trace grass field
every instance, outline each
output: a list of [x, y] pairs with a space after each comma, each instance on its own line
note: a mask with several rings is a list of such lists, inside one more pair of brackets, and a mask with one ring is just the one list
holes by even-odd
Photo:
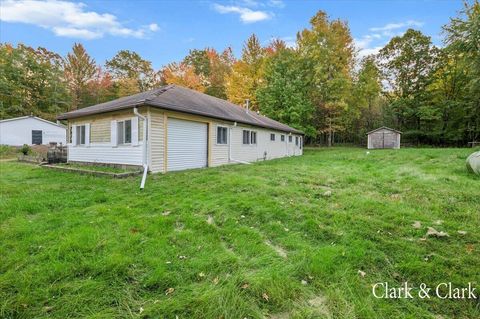
[[[480, 318], [480, 300], [405, 299], [377, 299], [372, 296], [372, 283], [385, 282], [395, 286], [407, 281], [417, 287], [421, 282], [433, 286], [446, 281], [460, 288], [471, 282], [480, 290], [480, 178], [467, 174], [464, 163], [470, 149], [416, 149], [367, 151], [353, 148], [306, 150], [305, 156], [257, 163], [149, 176], [144, 192], [138, 189], [140, 177], [117, 180], [52, 171], [30, 165], [11, 162], [1, 162], [0, 233], [0, 318], [137, 318], [319, 318]], [[426, 236], [428, 226], [447, 233], [448, 237]]]

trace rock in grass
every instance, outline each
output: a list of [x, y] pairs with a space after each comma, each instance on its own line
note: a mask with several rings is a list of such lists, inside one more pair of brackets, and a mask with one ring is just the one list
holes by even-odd
[[449, 237], [448, 233], [441, 231], [440, 232], [435, 229], [432, 227], [428, 227], [427, 234], [426, 234], [427, 236], [442, 237]]
[[416, 229], [420, 229], [421, 227], [421, 222], [419, 221], [415, 221], [412, 225], [412, 227]]
[[478, 175], [480, 175], [480, 151], [473, 153], [468, 157], [466, 162], [467, 170]]

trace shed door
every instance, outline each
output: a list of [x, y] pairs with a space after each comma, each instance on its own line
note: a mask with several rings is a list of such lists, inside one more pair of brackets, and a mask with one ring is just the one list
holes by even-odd
[[207, 166], [207, 147], [208, 125], [204, 123], [169, 118], [168, 121], [167, 134], [168, 138], [167, 147], [167, 171], [173, 171], [196, 168], [202, 168]]
[[32, 144], [39, 145], [41, 145], [43, 143], [42, 138], [42, 131], [40, 130], [32, 130]]
[[396, 134], [394, 133], [389, 132], [385, 132], [383, 137], [384, 143], [384, 148], [394, 148], [396, 143]]

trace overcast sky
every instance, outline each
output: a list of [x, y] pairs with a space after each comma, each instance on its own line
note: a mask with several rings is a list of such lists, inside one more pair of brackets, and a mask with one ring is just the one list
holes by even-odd
[[65, 55], [75, 42], [81, 42], [98, 63], [102, 64], [122, 49], [135, 50], [145, 58], [152, 61], [156, 69], [168, 63], [181, 60], [193, 48], [213, 47], [219, 51], [230, 45], [236, 55], [240, 56], [243, 41], [252, 33], [256, 33], [265, 45], [274, 37], [283, 39], [290, 45], [294, 45], [296, 33], [309, 25], [309, 19], [319, 10], [324, 10], [333, 18], [347, 20], [361, 55], [373, 53], [387, 43], [392, 36], [401, 34], [408, 28], [415, 28], [430, 36], [435, 44], [441, 45], [441, 27], [462, 9], [462, 1], [296, 1], [274, 0], [190, 1], [89, 1], [75, 2], [71, 1], [1, 0], [0, 17], [0, 42], [21, 43], [34, 47], [41, 46]]

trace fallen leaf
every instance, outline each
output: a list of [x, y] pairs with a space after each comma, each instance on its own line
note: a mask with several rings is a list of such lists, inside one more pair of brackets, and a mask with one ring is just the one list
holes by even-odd
[[303, 285], [307, 285], [309, 283], [305, 280], [301, 280], [301, 284]]
[[181, 255], [177, 258], [182, 259], [186, 259], [187, 257], [188, 256]]
[[135, 228], [131, 228], [130, 231], [132, 234], [138, 233], [139, 230]]
[[161, 214], [164, 216], [166, 216], [170, 215], [171, 212], [169, 211], [165, 211]]
[[358, 273], [362, 278], [366, 276], [366, 273], [364, 271], [360, 270], [358, 270]]
[[145, 308], [141, 307], [139, 309], [139, 314], [143, 313], [144, 309]]
[[267, 293], [263, 293], [262, 296], [262, 298], [268, 302], [269, 301], [269, 297]]
[[172, 294], [175, 290], [174, 288], [168, 288], [165, 292], [166, 295]]
[[249, 288], [249, 284], [248, 283], [244, 283], [241, 287], [242, 289], [246, 289]]
[[206, 276], [205, 275], [203, 272], [201, 272], [197, 275], [202, 278]]
[[394, 194], [390, 195], [391, 199], [395, 200], [399, 200], [401, 197], [401, 195], [399, 194]]
[[214, 222], [214, 220], [212, 216], [210, 215], [208, 215], [207, 222], [207, 224], [212, 225]]
[[466, 231], [460, 230], [459, 229], [458, 234], [462, 235], [466, 235], [468, 233]]
[[44, 311], [49, 312], [54, 309], [53, 308], [52, 306], [46, 306], [42, 309], [44, 309]]
[[444, 237], [449, 237], [449, 236], [446, 232], [440, 231], [440, 232], [435, 229], [432, 227], [428, 227], [427, 233], [426, 236]]
[[219, 281], [219, 277], [215, 277], [213, 280], [213, 284], [216, 285], [217, 285]]
[[466, 250], [468, 253], [472, 253], [474, 251], [474, 247], [473, 244], [469, 244], [466, 246]]
[[437, 220], [433, 222], [435, 223], [433, 224], [440, 225], [443, 223], [443, 220]]
[[332, 191], [329, 190], [323, 193], [324, 198], [325, 197], [329, 197], [332, 196]]
[[419, 221], [415, 221], [412, 225], [413, 228], [420, 229], [421, 227], [421, 222]]

